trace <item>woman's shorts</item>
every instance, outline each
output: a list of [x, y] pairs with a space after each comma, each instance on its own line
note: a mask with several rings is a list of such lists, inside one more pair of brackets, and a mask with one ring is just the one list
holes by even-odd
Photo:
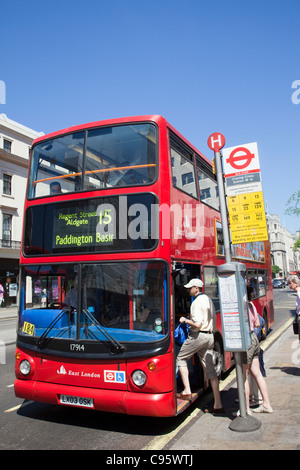
[[245, 364], [251, 364], [254, 358], [259, 358], [260, 348], [259, 340], [258, 339], [256, 334], [252, 332], [251, 337], [251, 343], [247, 351], [242, 353], [242, 363]]

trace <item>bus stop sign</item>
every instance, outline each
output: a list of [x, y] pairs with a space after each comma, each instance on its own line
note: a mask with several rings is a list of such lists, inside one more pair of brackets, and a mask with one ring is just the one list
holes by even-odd
[[219, 152], [221, 148], [223, 148], [225, 144], [225, 138], [223, 134], [216, 132], [209, 136], [207, 143], [209, 148], [214, 151], [217, 152]]
[[247, 168], [255, 157], [255, 154], [251, 152], [248, 148], [244, 147], [237, 147], [231, 152], [229, 158], [225, 161], [235, 169], [239, 170], [243, 170]]

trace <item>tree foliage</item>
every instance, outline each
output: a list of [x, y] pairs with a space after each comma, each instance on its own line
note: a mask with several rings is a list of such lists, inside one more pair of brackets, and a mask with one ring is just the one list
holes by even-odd
[[294, 215], [299, 216], [300, 214], [300, 189], [299, 191], [295, 191], [290, 197], [287, 202], [287, 208], [285, 212], [286, 214], [290, 215]]
[[271, 270], [272, 270], [272, 274], [276, 275], [278, 273], [281, 271], [280, 267], [279, 267], [276, 265], [272, 265]]
[[293, 247], [293, 251], [297, 251], [298, 248], [300, 248], [300, 238], [298, 238], [298, 239], [295, 243]]
[[[294, 192], [288, 200], [286, 206], [287, 204], [287, 208], [285, 212], [285, 213], [289, 215], [294, 215], [299, 216], [300, 214], [300, 190]], [[298, 248], [300, 248], [300, 237], [295, 243], [293, 247], [293, 251], [297, 251]]]

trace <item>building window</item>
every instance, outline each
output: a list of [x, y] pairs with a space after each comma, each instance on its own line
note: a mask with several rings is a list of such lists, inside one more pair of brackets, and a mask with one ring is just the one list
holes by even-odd
[[173, 185], [177, 188], [189, 194], [193, 197], [197, 197], [197, 192], [195, 178], [194, 167], [193, 163], [183, 156], [175, 149], [171, 148], [172, 168], [172, 175]]
[[2, 236], [2, 246], [5, 247], [9, 247], [11, 246], [12, 234], [12, 215], [8, 214], [3, 214]]
[[217, 183], [214, 176], [209, 168], [204, 166], [204, 162], [197, 156], [197, 172], [200, 191], [200, 200], [211, 207], [217, 210], [220, 210], [219, 203], [219, 196]]
[[188, 173], [180, 175], [182, 176], [182, 186], [186, 185], [190, 183], [193, 183], [194, 181], [194, 176], [192, 172], [190, 172]]
[[12, 193], [12, 176], [8, 174], [3, 174], [3, 194], [7, 195], [11, 195]]
[[3, 146], [4, 150], [10, 153], [11, 153], [12, 142], [6, 139], [3, 139]]
[[194, 161], [194, 155], [191, 149], [182, 141], [178, 137], [174, 135], [170, 132], [169, 136], [170, 138], [172, 173], [173, 186], [182, 191], [197, 199], [197, 191], [195, 174]]
[[201, 201], [203, 200], [210, 199], [211, 197], [211, 195], [210, 188], [208, 188], [200, 190], [200, 195]]

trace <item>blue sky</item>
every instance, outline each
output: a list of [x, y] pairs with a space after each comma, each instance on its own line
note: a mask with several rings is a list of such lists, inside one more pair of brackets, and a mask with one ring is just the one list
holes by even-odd
[[194, 0], [63, 0], [50, 2], [39, 0], [12, 0], [1, 5], [0, 49], [1, 53], [0, 78], [6, 84], [6, 104], [0, 104], [0, 113], [38, 131], [47, 133], [72, 125], [115, 117], [151, 114], [161, 114], [190, 141], [209, 158], [214, 157], [207, 146], [207, 137], [215, 131], [225, 134], [227, 147], [254, 142], [258, 143], [265, 202], [268, 212], [280, 214], [281, 222], [293, 233], [300, 228], [300, 218], [285, 215], [286, 203], [290, 195], [299, 188], [300, 129], [300, 104], [292, 103], [292, 83], [300, 78], [300, 4], [299, 0], [218, 0], [214, 1]]

